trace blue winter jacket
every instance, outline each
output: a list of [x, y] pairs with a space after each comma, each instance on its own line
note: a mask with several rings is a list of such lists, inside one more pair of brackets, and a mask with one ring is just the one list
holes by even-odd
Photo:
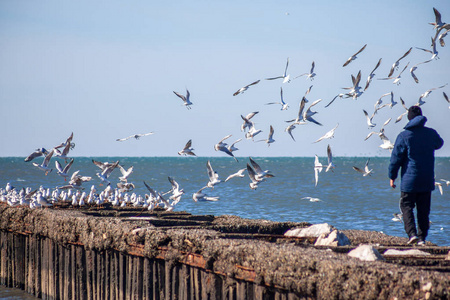
[[389, 168], [389, 178], [394, 180], [397, 178], [399, 169], [401, 168], [401, 192], [427, 192], [435, 189], [434, 166], [434, 151], [442, 147], [444, 142], [443, 140], [435, 130], [424, 126], [427, 120], [425, 116], [417, 116], [409, 121], [402, 132], [397, 137], [391, 156]]

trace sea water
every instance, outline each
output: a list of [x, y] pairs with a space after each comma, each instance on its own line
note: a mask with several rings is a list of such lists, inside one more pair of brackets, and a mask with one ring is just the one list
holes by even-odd
[[[100, 179], [95, 175], [101, 170], [92, 163], [92, 159], [104, 162], [113, 162], [119, 160], [121, 165], [127, 168], [133, 166], [134, 170], [127, 180], [135, 184], [135, 193], [144, 196], [148, 191], [144, 185], [144, 181], [155, 190], [165, 192], [172, 189], [167, 177], [173, 176], [185, 193], [174, 210], [203, 215], [236, 215], [244, 218], [317, 223], [328, 223], [339, 229], [355, 229], [377, 231], [390, 235], [406, 237], [402, 223], [393, 221], [393, 213], [399, 213], [400, 179], [395, 190], [390, 187], [387, 175], [389, 157], [371, 157], [368, 168], [373, 169], [371, 176], [364, 176], [351, 168], [355, 166], [363, 169], [368, 157], [337, 157], [333, 159], [336, 168], [332, 171], [320, 173], [317, 187], [314, 178], [314, 158], [310, 157], [258, 157], [252, 158], [265, 170], [269, 170], [276, 176], [261, 183], [256, 190], [250, 189], [248, 175], [231, 179], [227, 182], [223, 182], [227, 176], [247, 166], [250, 162], [248, 157], [240, 157], [238, 162], [229, 157], [75, 157], [70, 174], [80, 169], [80, 175], [91, 176], [92, 180], [83, 184], [88, 193], [92, 184], [101, 192]], [[45, 188], [54, 188], [68, 183], [54, 171], [46, 176], [43, 171], [21, 158], [0, 158], [0, 187], [5, 187], [8, 181], [17, 188], [28, 187], [35, 189], [41, 186]], [[443, 183], [443, 196], [438, 189], [433, 191], [430, 220], [432, 222], [427, 240], [441, 246], [450, 246], [450, 188]], [[207, 184], [208, 178], [206, 166], [208, 159], [222, 182], [213, 189], [204, 189], [208, 195], [220, 197], [220, 201], [214, 202], [202, 201], [194, 202], [191, 195]], [[436, 181], [443, 179], [450, 180], [450, 158], [438, 157], [435, 164]], [[115, 187], [122, 173], [117, 169], [110, 175], [111, 185]], [[306, 197], [320, 198], [320, 201], [312, 202]], [[321, 163], [326, 164], [326, 157], [320, 157]], [[41, 163], [43, 156], [33, 161]], [[60, 159], [61, 165], [65, 165], [64, 160]], [[50, 162], [53, 167], [55, 158]]]

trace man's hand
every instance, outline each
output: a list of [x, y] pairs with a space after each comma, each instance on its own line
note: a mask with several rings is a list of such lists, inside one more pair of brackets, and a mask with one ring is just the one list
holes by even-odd
[[390, 186], [395, 189], [396, 187], [395, 182], [394, 184], [395, 180], [391, 179], [390, 180]]

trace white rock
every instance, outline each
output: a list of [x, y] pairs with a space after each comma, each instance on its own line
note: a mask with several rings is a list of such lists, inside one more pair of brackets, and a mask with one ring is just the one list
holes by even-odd
[[384, 255], [391, 255], [396, 256], [394, 255], [403, 256], [426, 256], [431, 255], [430, 253], [418, 250], [418, 249], [399, 250], [391, 249], [389, 249], [384, 252]]
[[340, 246], [351, 245], [350, 241], [346, 235], [342, 233], [335, 229], [330, 233], [322, 233], [318, 238], [316, 241], [315, 246], [321, 245], [328, 246]]
[[384, 260], [383, 256], [372, 246], [370, 245], [362, 245], [358, 247], [349, 252], [348, 255], [351, 257], [357, 258], [363, 261], [369, 261]]
[[318, 237], [322, 234], [324, 233], [328, 234], [332, 232], [332, 228], [329, 224], [325, 223], [321, 224], [315, 224], [309, 227], [305, 228], [296, 228], [288, 230], [284, 235], [286, 236], [303, 237]]

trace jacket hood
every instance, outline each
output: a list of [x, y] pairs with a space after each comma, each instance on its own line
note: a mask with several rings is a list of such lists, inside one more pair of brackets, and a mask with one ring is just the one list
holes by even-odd
[[415, 127], [424, 127], [425, 123], [427, 122], [427, 118], [424, 116], [417, 116], [408, 122], [404, 128], [405, 129], [409, 129]]

